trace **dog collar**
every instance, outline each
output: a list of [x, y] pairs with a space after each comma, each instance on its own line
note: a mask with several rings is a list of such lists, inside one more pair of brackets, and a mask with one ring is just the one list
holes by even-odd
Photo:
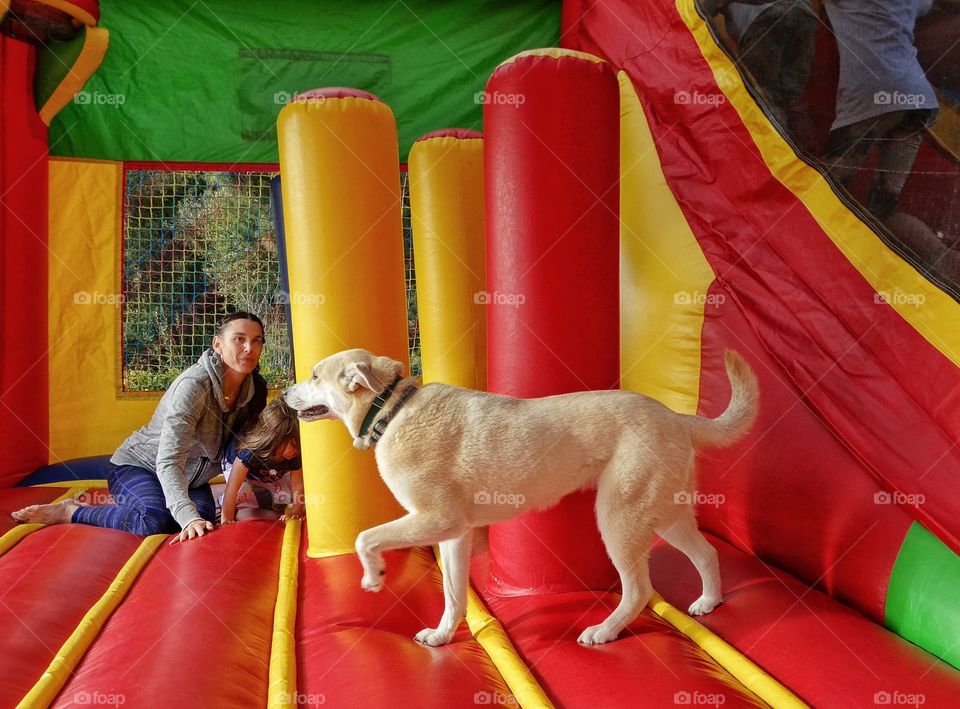
[[401, 381], [402, 377], [398, 375], [391, 384], [376, 397], [366, 415], [359, 432], [359, 438], [366, 436], [373, 421], [376, 416], [381, 410], [383, 406], [391, 395], [396, 385]]
[[375, 445], [383, 435], [388, 425], [407, 401], [417, 392], [418, 387], [414, 385], [410, 385], [400, 396], [392, 409], [379, 419], [373, 425], [369, 439], [371, 445]]

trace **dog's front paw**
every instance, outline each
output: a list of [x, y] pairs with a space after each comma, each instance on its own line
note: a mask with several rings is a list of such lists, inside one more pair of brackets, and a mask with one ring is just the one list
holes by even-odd
[[713, 611], [716, 607], [722, 603], [722, 598], [709, 598], [705, 596], [702, 596], [690, 606], [688, 610], [689, 615], [694, 616], [704, 615]]
[[607, 643], [616, 640], [620, 631], [615, 632], [607, 628], [601, 624], [589, 627], [582, 632], [578, 639], [578, 643], [585, 645], [598, 645]]
[[425, 645], [434, 647], [448, 644], [452, 639], [454, 634], [452, 631], [448, 632], [442, 631], [440, 628], [434, 629], [427, 628], [416, 634], [415, 639], [418, 643]]
[[378, 575], [374, 575], [365, 573], [362, 578], [361, 583], [361, 589], [372, 592], [380, 592], [384, 586], [383, 579], [385, 571], [381, 570]]

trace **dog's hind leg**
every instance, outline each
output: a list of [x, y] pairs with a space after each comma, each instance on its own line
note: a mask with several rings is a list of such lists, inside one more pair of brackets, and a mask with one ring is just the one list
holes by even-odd
[[622, 591], [621, 600], [616, 609], [600, 624], [586, 628], [577, 639], [580, 644], [597, 645], [615, 640], [621, 631], [640, 614], [653, 595], [653, 590], [649, 579], [648, 556], [651, 534], [647, 521], [648, 517], [640, 502], [629, 496], [625, 497], [612, 485], [601, 483], [598, 490], [597, 515], [600, 532], [608, 553], [621, 578]]
[[442, 573], [445, 602], [445, 608], [438, 627], [434, 629], [428, 628], [419, 632], [415, 637], [418, 642], [431, 646], [437, 646], [449, 643], [466, 614], [470, 556], [472, 539], [472, 529], [459, 538], [440, 542], [439, 546], [443, 568]]
[[665, 541], [686, 555], [698, 570], [702, 581], [702, 594], [688, 609], [689, 615], [701, 615], [712, 612], [722, 601], [721, 580], [716, 549], [706, 540], [698, 529], [692, 507], [685, 504], [678, 506], [678, 514], [656, 528], [657, 534]]
[[401, 518], [364, 531], [359, 534], [356, 541], [356, 551], [363, 567], [364, 573], [361, 583], [362, 589], [376, 592], [382, 590], [385, 565], [382, 553], [394, 549], [432, 545], [442, 541], [457, 538], [466, 533], [468, 527], [464, 521], [447, 518], [435, 514], [411, 513]]

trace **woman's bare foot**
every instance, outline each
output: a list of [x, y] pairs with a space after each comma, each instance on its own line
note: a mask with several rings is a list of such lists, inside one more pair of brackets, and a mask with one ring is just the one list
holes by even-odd
[[11, 517], [18, 522], [51, 525], [49, 524], [69, 523], [75, 510], [80, 506], [75, 500], [70, 499], [54, 504], [32, 505], [12, 513]]

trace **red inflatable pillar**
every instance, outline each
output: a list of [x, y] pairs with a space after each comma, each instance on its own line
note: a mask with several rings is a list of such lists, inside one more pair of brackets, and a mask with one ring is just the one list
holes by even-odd
[[[618, 83], [611, 66], [591, 55], [558, 48], [524, 52], [498, 66], [486, 86], [484, 113], [486, 193], [488, 380], [489, 391], [520, 397], [539, 397], [577, 391], [618, 388], [619, 376], [619, 227], [618, 223], [619, 129]], [[529, 513], [490, 528], [490, 589], [501, 594], [548, 593], [612, 587], [618, 577], [603, 548], [595, 519], [595, 492], [573, 493], [551, 510]], [[542, 462], [544, 476], [550, 473], [549, 453]]]
[[0, 464], [0, 487], [10, 486], [49, 461], [48, 456], [47, 275], [48, 176], [47, 131], [35, 108], [33, 82], [36, 60], [36, 47], [5, 35], [0, 35], [0, 210], [0, 373], [0, 431], [8, 444]]

